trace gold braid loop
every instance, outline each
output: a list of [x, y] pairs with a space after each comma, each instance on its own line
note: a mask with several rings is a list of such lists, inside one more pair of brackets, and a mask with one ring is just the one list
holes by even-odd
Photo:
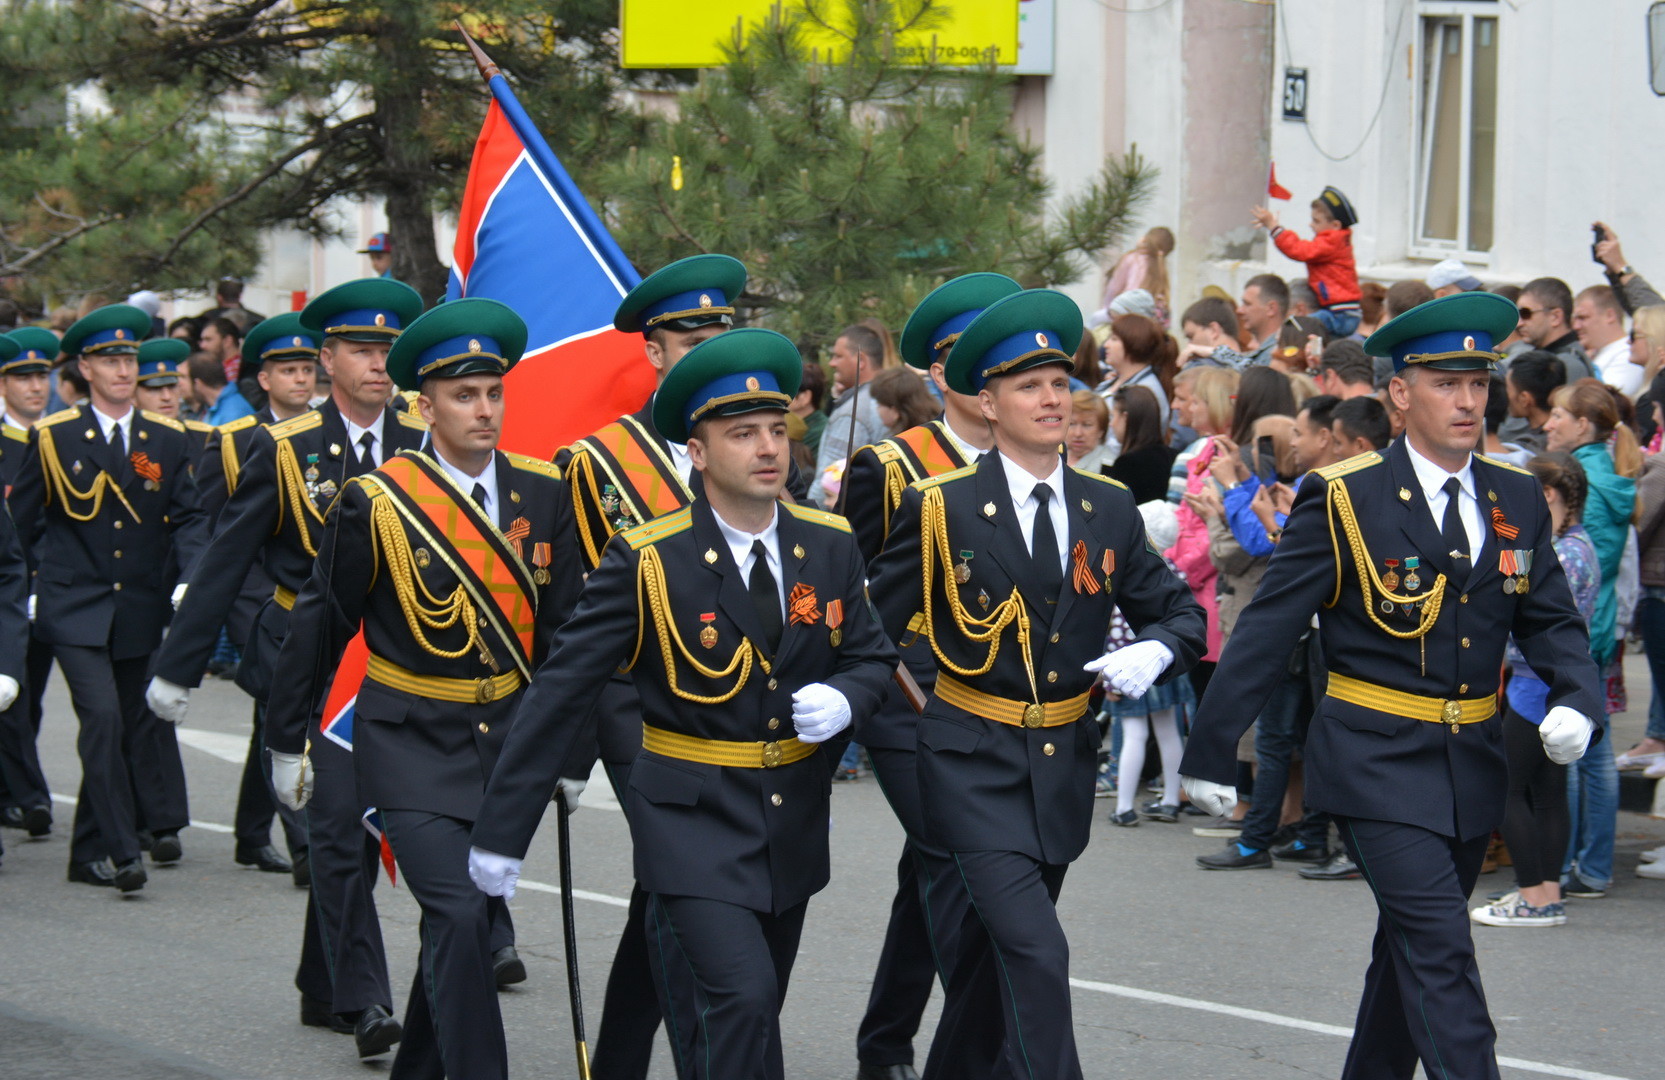
[[[921, 509], [921, 556], [925, 631], [940, 666], [960, 677], [980, 677], [992, 669], [999, 651], [1001, 632], [1015, 620], [1018, 640], [1023, 649], [1024, 662], [1034, 688], [1033, 659], [1029, 648], [1030, 622], [1020, 594], [1016, 588], [984, 618], [973, 617], [964, 607], [952, 577], [952, 559], [947, 532], [945, 506], [940, 488], [924, 491]], [[985, 661], [977, 668], [961, 667], [946, 655], [938, 643], [933, 615], [933, 561], [940, 551], [943, 567], [944, 589], [955, 628], [970, 641], [990, 644]]]
[[[1339, 547], [1335, 542], [1335, 516], [1339, 517], [1356, 565], [1365, 611], [1373, 623], [1395, 639], [1418, 640], [1422, 674], [1426, 675], [1426, 637], [1439, 619], [1448, 580], [1444, 574], [1438, 574], [1428, 593], [1421, 596], [1394, 593], [1386, 588], [1364, 543], [1345, 483], [1338, 479], [1329, 482], [1327, 489], [1327, 509], [1333, 508], [1336, 514], [1330, 515], [1330, 528], [1337, 561], [1337, 600], [1340, 592]], [[1388, 601], [1398, 604], [1422, 603], [1422, 613], [1417, 628], [1401, 631], [1392, 627], [1378, 615], [1372, 589]]]
[[[428, 654], [444, 659], [456, 659], [477, 650], [487, 652], [480, 637], [476, 610], [462, 584], [444, 599], [434, 596], [423, 581], [415, 565], [407, 533], [390, 495], [371, 494], [371, 530], [374, 562], [377, 549], [385, 562], [413, 640]], [[468, 637], [462, 647], [451, 651], [443, 650], [430, 641], [425, 628], [442, 631], [460, 624], [467, 629]]]
[[[600, 496], [590, 453], [584, 449], [576, 450], [568, 464], [568, 481], [574, 506], [574, 515], [580, 537], [583, 552], [591, 570], [600, 564], [602, 548], [612, 535], [611, 526], [600, 506]], [[583, 496], [587, 493], [606, 531], [601, 545], [596, 544]]]
[[[633, 668], [640, 655], [646, 620], [640, 615], [644, 598], [658, 638], [668, 686], [677, 697], [697, 704], [708, 705], [722, 704], [736, 697], [749, 678], [754, 657], [767, 674], [770, 670], [770, 663], [749, 640], [743, 640], [724, 668], [716, 669], [705, 665], [688, 649], [670, 617], [670, 604], [663, 565], [655, 547], [647, 546], [641, 550], [638, 572], [638, 603], [639, 611], [636, 647], [629, 661], [619, 670], [626, 673]], [[695, 672], [710, 680], [724, 679], [738, 672], [736, 683], [727, 693], [714, 696], [699, 695], [679, 688], [676, 677], [676, 657], [678, 653]]]
[[[85, 523], [96, 518], [100, 512], [105, 493], [109, 492], [121, 503], [136, 524], [142, 524], [141, 519], [116, 483], [104, 469], [100, 468], [89, 489], [82, 491], [74, 487], [62, 464], [55, 447], [55, 439], [50, 428], [42, 427], [39, 431], [39, 447], [46, 487], [46, 502], [50, 503], [53, 494], [57, 493], [66, 516], [76, 521]], [[91, 502], [91, 508], [83, 514], [71, 508], [71, 502], [80, 503]]]
[[888, 537], [893, 512], [899, 506], [908, 483], [901, 461], [886, 462], [884, 468], [885, 487], [882, 508], [882, 516], [883, 530], [880, 538]]

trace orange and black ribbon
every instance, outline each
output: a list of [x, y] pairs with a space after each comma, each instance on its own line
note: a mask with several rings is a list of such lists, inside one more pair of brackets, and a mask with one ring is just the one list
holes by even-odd
[[793, 587], [788, 602], [790, 623], [812, 625], [821, 620], [821, 613], [813, 586], [805, 582], [800, 582]]
[[130, 456], [130, 460], [135, 473], [145, 480], [159, 483], [162, 477], [162, 470], [159, 464], [152, 461], [144, 451], [134, 451]]
[[1103, 589], [1089, 565], [1087, 547], [1084, 541], [1078, 540], [1072, 549], [1073, 577], [1074, 586], [1078, 594], [1096, 595]]
[[1499, 537], [1504, 540], [1512, 540], [1517, 538], [1520, 532], [1519, 528], [1508, 523], [1501, 507], [1494, 506], [1490, 509], [1494, 530]]

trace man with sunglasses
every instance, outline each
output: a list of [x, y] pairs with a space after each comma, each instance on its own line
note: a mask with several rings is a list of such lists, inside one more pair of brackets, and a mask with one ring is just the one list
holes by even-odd
[[1517, 334], [1534, 347], [1554, 354], [1564, 361], [1568, 383], [1594, 375], [1589, 359], [1572, 328], [1573, 295], [1567, 284], [1558, 278], [1545, 277], [1532, 280], [1523, 289], [1517, 303], [1519, 318]]

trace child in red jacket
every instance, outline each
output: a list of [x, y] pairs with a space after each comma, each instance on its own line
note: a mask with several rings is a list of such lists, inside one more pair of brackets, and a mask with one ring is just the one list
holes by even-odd
[[1267, 229], [1279, 250], [1288, 257], [1307, 264], [1309, 283], [1322, 306], [1314, 315], [1333, 337], [1348, 337], [1359, 325], [1361, 294], [1351, 242], [1351, 228], [1359, 220], [1348, 198], [1333, 186], [1329, 186], [1311, 203], [1314, 238], [1306, 242], [1293, 232], [1279, 226], [1276, 215], [1267, 209], [1258, 207], [1252, 210], [1256, 223]]

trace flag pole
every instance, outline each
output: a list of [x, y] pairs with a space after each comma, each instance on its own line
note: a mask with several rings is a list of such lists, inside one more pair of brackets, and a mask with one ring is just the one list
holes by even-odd
[[483, 51], [475, 40], [465, 30], [460, 21], [456, 21], [454, 25], [470, 52], [484, 80], [489, 83], [493, 78], [501, 74], [501, 70]]

